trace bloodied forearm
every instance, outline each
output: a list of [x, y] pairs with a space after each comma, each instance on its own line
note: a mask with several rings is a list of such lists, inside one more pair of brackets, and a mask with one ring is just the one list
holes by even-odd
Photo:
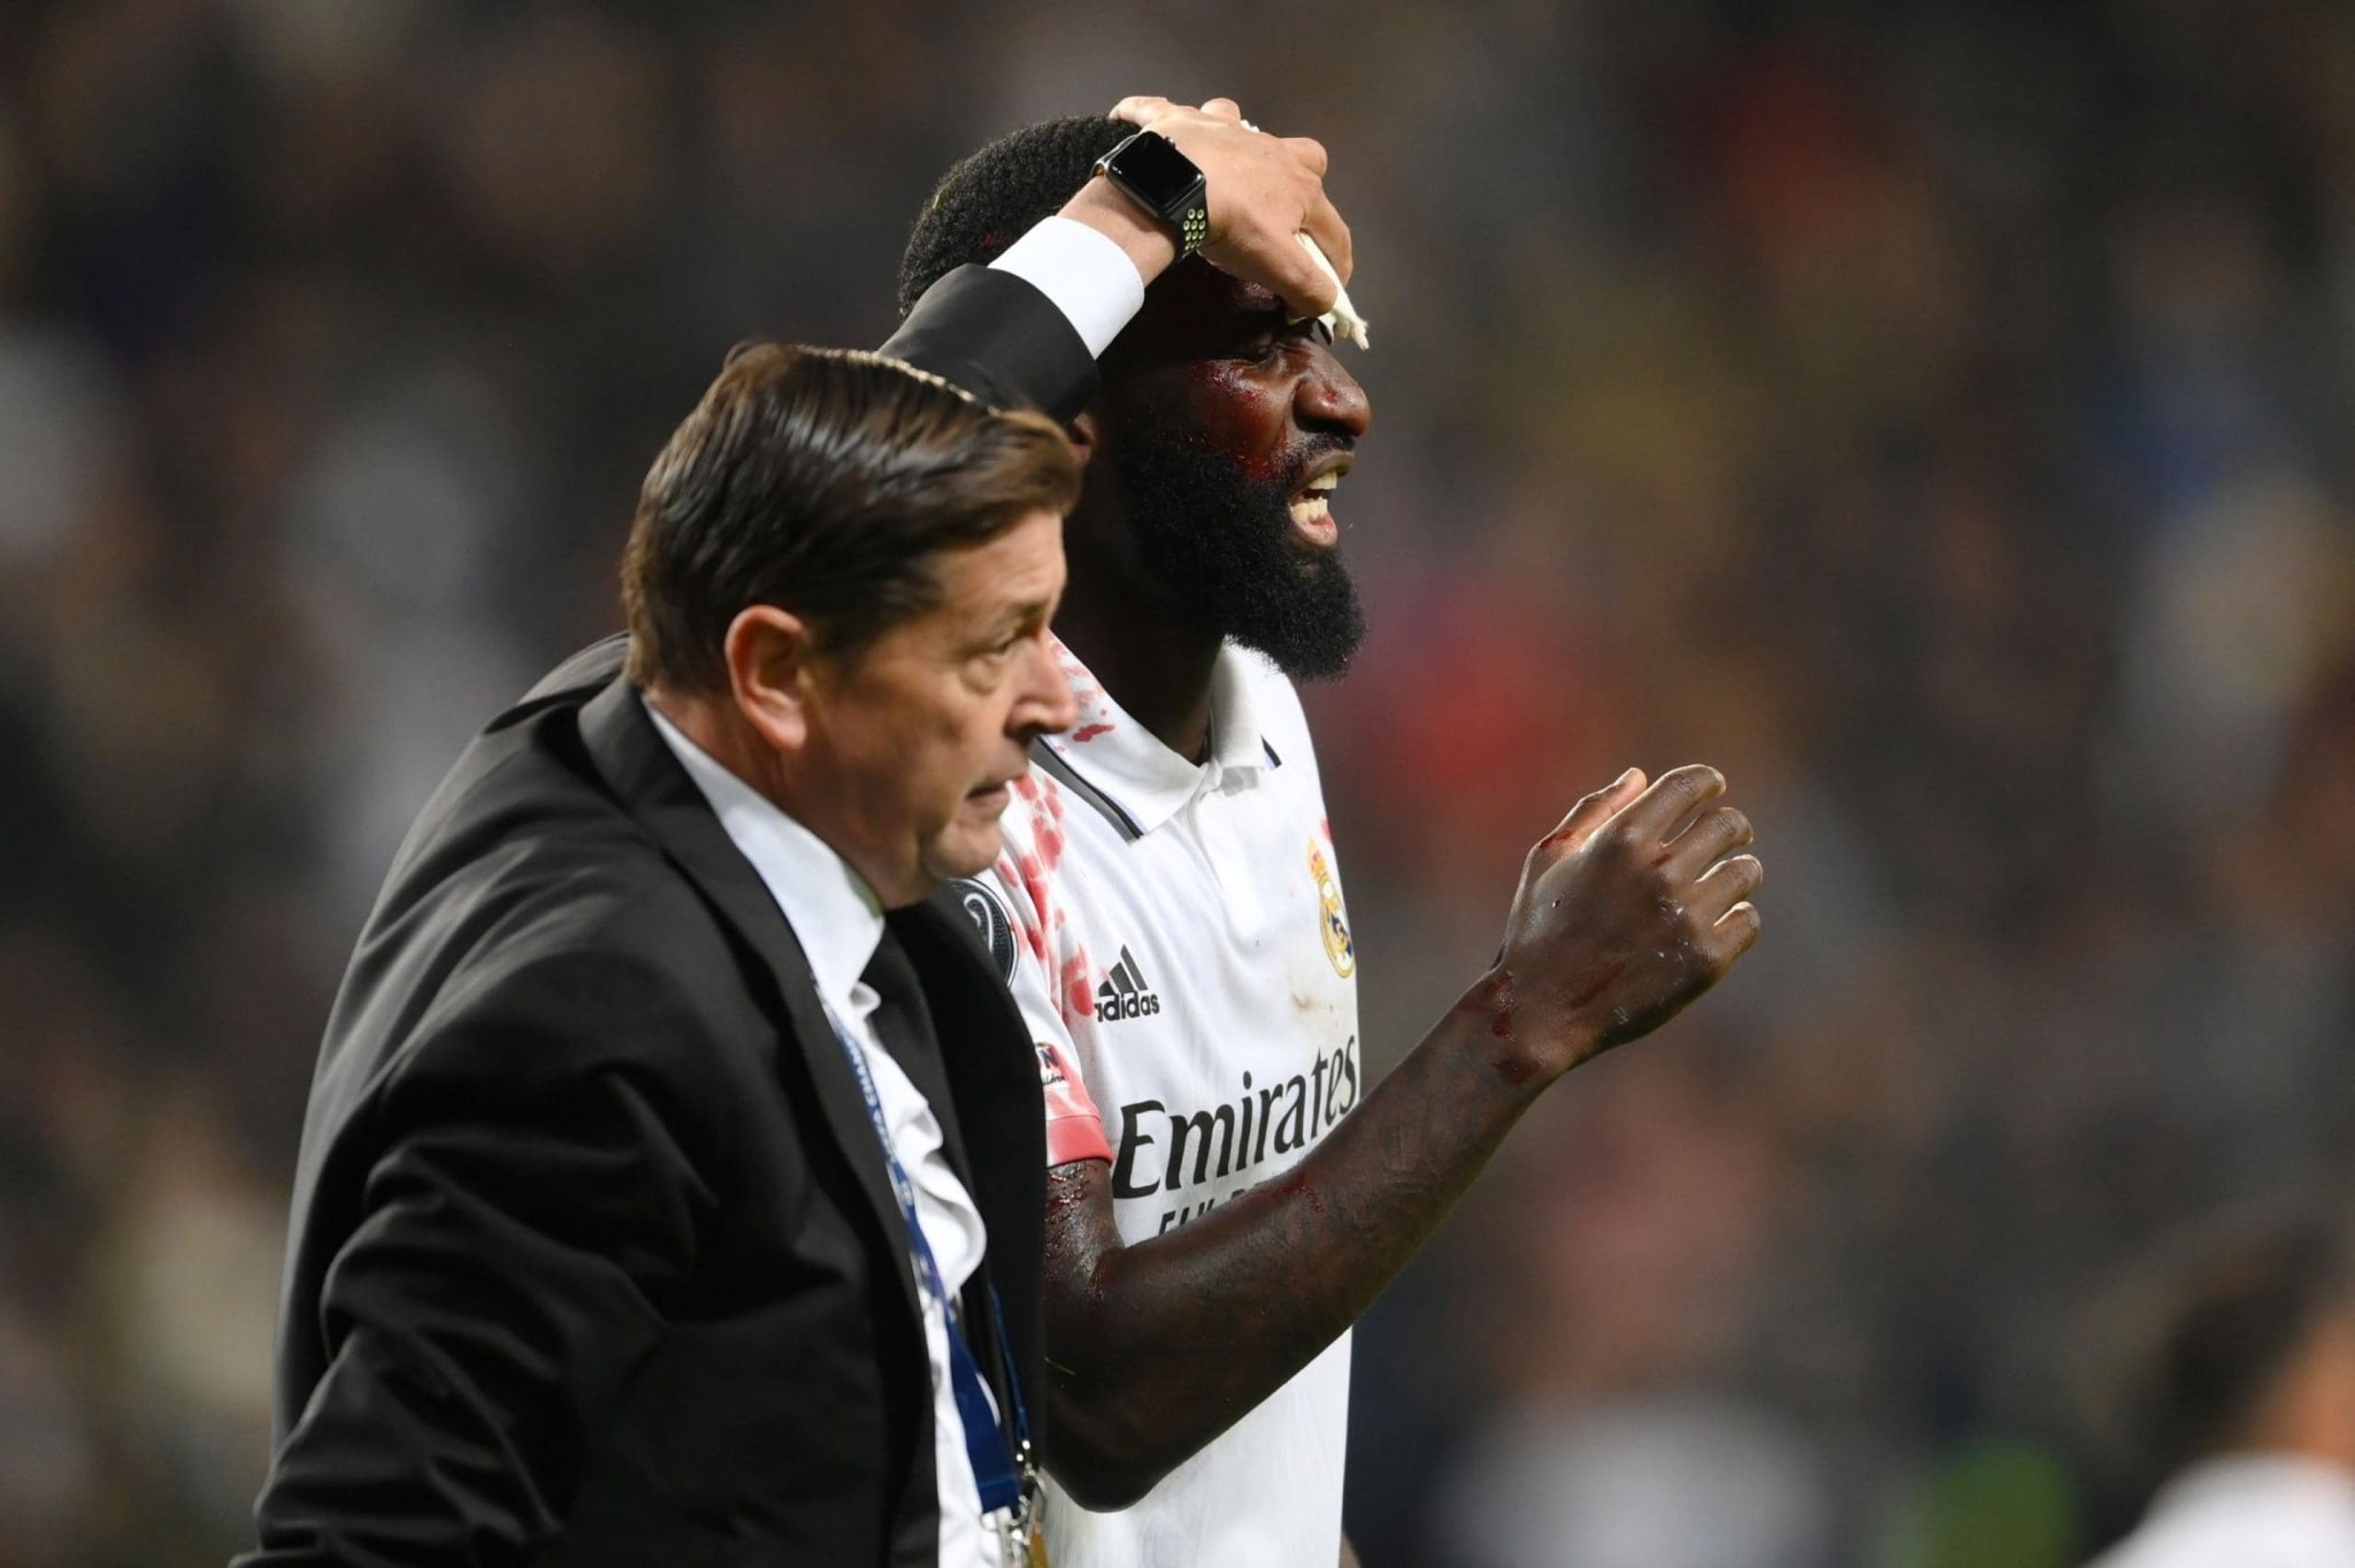
[[1126, 1506], [1307, 1365], [1358, 1318], [1434, 1230], [1557, 1071], [1512, 1038], [1510, 982], [1500, 974], [1482, 982], [1299, 1165], [1173, 1230], [1125, 1247], [1114, 1228], [1110, 1169], [1102, 1160], [1074, 1162], [1050, 1172], [1046, 1326], [1051, 1373], [1049, 1468], [1079, 1502], [1097, 1508]]
[[1759, 870], [1746, 818], [1714, 803], [1726, 787], [1713, 769], [1688, 766], [1649, 784], [1637, 770], [1580, 802], [1531, 853], [1509, 917], [1499, 962], [1402, 1062], [1291, 1170], [1162, 1234], [1123, 1246], [1115, 1219], [1111, 1167], [1100, 1160], [1063, 1164], [1050, 1173], [1045, 1301], [1051, 1388], [1048, 1466], [1076, 1500], [1096, 1509], [1125, 1506], [1294, 1375], [1353, 1322], [1436, 1228], [1545, 1085], [1594, 1055], [1648, 1033], [1722, 978], [1757, 937]]

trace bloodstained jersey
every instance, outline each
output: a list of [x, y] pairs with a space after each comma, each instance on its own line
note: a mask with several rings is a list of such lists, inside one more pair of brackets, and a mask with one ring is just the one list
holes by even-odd
[[[1171, 751], [1117, 706], [1065, 649], [1083, 715], [1070, 734], [1042, 741], [1005, 818], [1005, 852], [992, 875], [964, 887], [967, 907], [989, 938], [1038, 1043], [1047, 1106], [1049, 1163], [1108, 1161], [1117, 1226], [1128, 1244], [1163, 1234], [1295, 1164], [1363, 1094], [1351, 935], [1305, 718], [1289, 681], [1258, 655], [1228, 646], [1213, 670], [1209, 759], [1198, 766]], [[1347, 1335], [1128, 1511], [1090, 1515], [1050, 1487], [1047, 1539], [1060, 1568], [1327, 1562], [1337, 1560], [1350, 1343]]]

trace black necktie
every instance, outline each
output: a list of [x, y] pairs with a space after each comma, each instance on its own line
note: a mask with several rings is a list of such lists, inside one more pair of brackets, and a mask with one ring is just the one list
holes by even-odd
[[930, 1070], [938, 1061], [938, 1050], [920, 979], [897, 938], [887, 928], [861, 979], [879, 998], [869, 1023], [876, 1036], [930, 1101], [936, 1098], [933, 1084], [939, 1075]]
[[879, 1001], [868, 1023], [876, 1038], [930, 1105], [942, 1131], [949, 1165], [970, 1190], [971, 1182], [939, 1041], [919, 977], [897, 936], [887, 929], [860, 979], [875, 991]]
[[[945, 1148], [951, 1167], [971, 1196], [973, 1184], [965, 1165], [933, 1019], [917, 974], [897, 937], [887, 928], [861, 979], [879, 998], [869, 1023], [875, 1036], [928, 1102], [943, 1129]], [[1006, 1405], [1009, 1370], [998, 1356], [992, 1333], [967, 1335], [1002, 1407]], [[987, 1259], [970, 1283], [959, 1311], [988, 1310], [988, 1298], [982, 1287], [987, 1276]]]

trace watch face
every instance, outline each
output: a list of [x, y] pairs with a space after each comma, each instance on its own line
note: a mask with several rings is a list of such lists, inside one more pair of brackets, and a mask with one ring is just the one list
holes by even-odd
[[1202, 177], [1197, 166], [1166, 139], [1155, 132], [1142, 132], [1119, 150], [1111, 164], [1124, 182], [1146, 200], [1166, 212], [1172, 204], [1188, 196]]

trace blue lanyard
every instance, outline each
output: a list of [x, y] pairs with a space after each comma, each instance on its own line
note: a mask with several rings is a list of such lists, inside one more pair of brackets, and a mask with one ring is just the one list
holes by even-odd
[[[952, 1388], [984, 1516], [1020, 1505], [1022, 1486], [1015, 1454], [994, 1412], [961, 1326], [961, 1315], [948, 1291], [920, 1220], [912, 1183], [896, 1152], [866, 1056], [829, 1007], [827, 1015], [861, 1089], [919, 1268], [923, 1285], [942, 1311], [948, 1343]], [[1027, 1416], [1004, 1324], [1004, 1313], [993, 1285], [985, 1282], [1017, 1441], [1027, 1453], [1028, 1444]]]

